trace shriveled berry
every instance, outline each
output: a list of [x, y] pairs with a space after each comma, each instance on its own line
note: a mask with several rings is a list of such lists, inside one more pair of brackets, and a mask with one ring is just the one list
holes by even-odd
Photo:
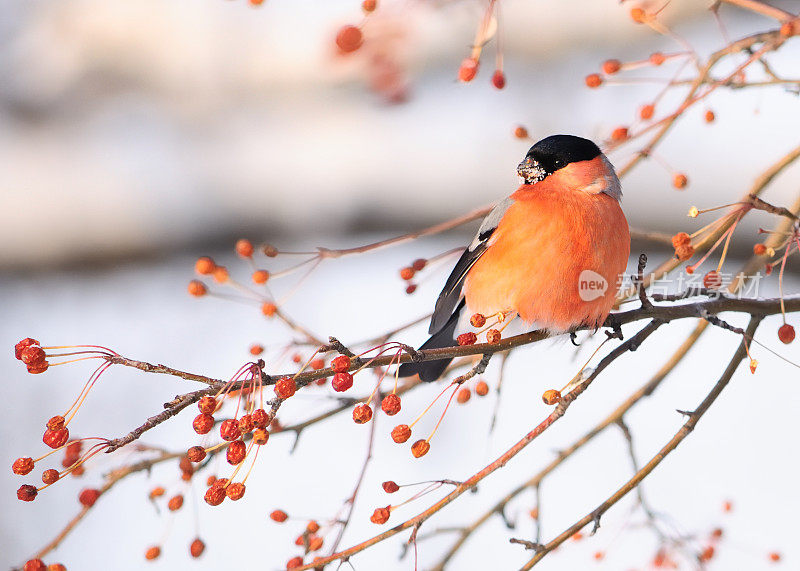
[[28, 457], [23, 457], [16, 459], [12, 465], [12, 470], [14, 474], [21, 475], [26, 475], [31, 472], [34, 468], [35, 463], [32, 458]]
[[195, 297], [199, 297], [203, 296], [207, 294], [207, 289], [204, 283], [197, 280], [191, 280], [188, 285], [187, 290], [189, 294]]
[[216, 267], [216, 265], [213, 259], [206, 256], [198, 258], [195, 264], [195, 270], [198, 274], [205, 275], [211, 275]]
[[458, 345], [464, 346], [467, 345], [472, 345], [476, 343], [477, 339], [477, 335], [473, 332], [466, 332], [458, 335], [457, 340]]
[[17, 496], [19, 500], [28, 502], [33, 501], [36, 497], [38, 493], [37, 489], [34, 485], [24, 484], [17, 489]]
[[689, 259], [694, 255], [695, 249], [692, 245], [679, 246], [681, 247], [676, 248], [675, 252], [675, 256], [681, 261], [685, 261]]
[[396, 482], [389, 480], [391, 481], [386, 481], [382, 483], [382, 487], [385, 493], [394, 493], [399, 490], [399, 486]]
[[269, 433], [264, 429], [260, 428], [253, 431], [253, 440], [254, 444], [259, 446], [264, 445], [268, 442], [269, 437]]
[[479, 66], [479, 61], [471, 56], [462, 60], [458, 73], [458, 80], [465, 83], [473, 80], [478, 72]]
[[427, 264], [427, 259], [421, 258], [417, 259], [415, 259], [412, 263], [411, 268], [416, 272], [422, 271], [426, 266]]
[[15, 344], [15, 359], [21, 360], [22, 351], [27, 348], [31, 346], [38, 346], [39, 342], [32, 338], [25, 338]]
[[602, 71], [608, 75], [612, 75], [616, 73], [620, 70], [622, 65], [620, 61], [616, 59], [610, 59], [605, 61], [602, 65]]
[[276, 384], [274, 389], [276, 396], [282, 399], [287, 399], [294, 395], [296, 391], [296, 383], [294, 379], [290, 377], [286, 377], [279, 380]]
[[205, 543], [199, 538], [197, 538], [192, 541], [189, 548], [190, 554], [193, 558], [199, 558], [203, 553], [205, 549]]
[[41, 559], [31, 559], [26, 562], [23, 567], [23, 571], [46, 571], [47, 567]]
[[235, 482], [226, 487], [226, 493], [227, 497], [233, 501], [236, 501], [240, 499], [244, 496], [246, 488], [245, 484], [241, 482]]
[[351, 365], [351, 360], [349, 356], [344, 355], [340, 355], [335, 358], [331, 361], [331, 366], [335, 373], [340, 373], [347, 372]]
[[42, 362], [38, 362], [34, 364], [28, 365], [26, 366], [28, 373], [33, 374], [39, 374], [45, 372], [49, 368], [49, 364], [46, 360]]
[[183, 496], [180, 494], [178, 494], [169, 499], [168, 504], [168, 509], [171, 511], [177, 511], [182, 507], [184, 500]]
[[241, 432], [237, 421], [233, 419], [227, 419], [221, 423], [220, 428], [220, 435], [223, 440], [229, 441], [233, 441], [237, 439], [241, 436]]
[[718, 289], [722, 284], [722, 279], [718, 271], [712, 270], [705, 274], [703, 281], [704, 287], [711, 289]]
[[29, 346], [22, 350], [20, 359], [24, 364], [29, 365], [39, 363], [45, 361], [46, 357], [46, 353], [41, 347], [37, 346]]
[[394, 442], [399, 443], [404, 443], [409, 440], [411, 434], [411, 430], [409, 426], [405, 424], [402, 424], [395, 426], [391, 433], [391, 436]]
[[195, 417], [192, 424], [193, 428], [197, 434], [206, 434], [210, 432], [214, 425], [215, 420], [213, 416], [209, 414], [201, 413]]
[[198, 463], [205, 459], [207, 453], [203, 446], [194, 446], [189, 448], [187, 452], [187, 456], [191, 462]]
[[260, 428], [266, 428], [270, 421], [270, 417], [268, 413], [263, 409], [256, 409], [251, 415], [255, 427]]
[[471, 396], [471, 392], [469, 388], [465, 387], [461, 387], [457, 393], [456, 399], [459, 404], [465, 404], [470, 400]]
[[690, 244], [691, 240], [690, 236], [685, 232], [679, 232], [672, 237], [672, 244], [674, 248], [678, 248]]
[[59, 480], [59, 472], [54, 469], [46, 469], [42, 474], [42, 480], [44, 484], [49, 485], [53, 484]]
[[86, 507], [90, 507], [94, 505], [94, 504], [100, 496], [100, 492], [98, 489], [86, 488], [80, 492], [78, 499], [81, 504]]
[[427, 454], [430, 448], [429, 441], [420, 439], [413, 444], [411, 448], [412, 454], [415, 458], [419, 458]]
[[228, 445], [226, 454], [226, 458], [229, 464], [234, 465], [240, 464], [246, 458], [246, 444], [240, 440], [235, 440]]
[[652, 104], [645, 104], [640, 107], [639, 112], [639, 117], [643, 120], [648, 120], [653, 117], [654, 113], [655, 106]]
[[43, 435], [43, 442], [51, 448], [56, 449], [64, 445], [69, 439], [69, 430], [66, 426], [57, 430], [47, 429]]
[[587, 87], [592, 88], [596, 88], [602, 85], [603, 81], [600, 75], [596, 73], [592, 73], [585, 77], [585, 83]]
[[262, 314], [268, 317], [273, 317], [277, 311], [277, 307], [274, 303], [270, 302], [266, 302], [262, 304], [261, 309]]
[[250, 432], [254, 429], [255, 425], [254, 421], [251, 415], [245, 414], [240, 418], [238, 422], [240, 430], [242, 434], [246, 434]]
[[146, 550], [145, 555], [146, 560], [155, 560], [160, 556], [161, 552], [161, 548], [158, 546], [151, 546]]
[[543, 402], [548, 405], [552, 405], [556, 404], [561, 401], [561, 395], [559, 391], [554, 389], [550, 389], [545, 391], [542, 396]]
[[488, 384], [482, 380], [476, 383], [475, 388], [475, 393], [479, 396], [485, 396], [488, 394], [489, 390]]
[[215, 398], [211, 396], [207, 395], [201, 398], [198, 402], [198, 408], [201, 413], [208, 414], [213, 414], [217, 407], [217, 402]]
[[688, 179], [686, 175], [682, 173], [678, 173], [673, 176], [672, 185], [677, 189], [684, 189], [688, 184]]
[[484, 326], [486, 322], [486, 318], [483, 314], [475, 313], [470, 318], [470, 324], [476, 328], [480, 328]]
[[241, 239], [236, 242], [235, 246], [235, 250], [238, 255], [243, 258], [249, 258], [253, 256], [254, 250], [254, 246], [249, 240], [245, 239]]
[[486, 337], [487, 343], [492, 344], [498, 344], [501, 340], [501, 332], [496, 329], [489, 329], [486, 333]]
[[358, 27], [351, 25], [344, 25], [338, 32], [336, 38], [336, 44], [342, 53], [350, 53], [359, 49], [363, 43], [363, 33]]
[[384, 397], [381, 404], [381, 408], [387, 415], [392, 416], [398, 413], [401, 409], [401, 400], [399, 396], [395, 393], [391, 393]]
[[282, 510], [275, 510], [270, 514], [270, 518], [274, 521], [278, 523], [282, 523], [287, 520], [288, 516], [286, 512]]
[[217, 486], [215, 481], [215, 484], [208, 488], [204, 496], [204, 501], [212, 506], [218, 506], [225, 500], [226, 494], [224, 487], [220, 486]]
[[354, 422], [358, 424], [363, 424], [371, 420], [373, 413], [371, 407], [366, 404], [362, 403], [355, 406], [352, 414]]
[[390, 516], [390, 510], [391, 506], [384, 507], [375, 509], [370, 519], [371, 522], [377, 524], [383, 524], [387, 522]]
[[795, 338], [795, 330], [793, 326], [785, 322], [778, 330], [778, 336], [781, 342], [785, 344], [790, 344]]
[[496, 89], [500, 90], [504, 89], [506, 83], [506, 79], [505, 75], [502, 70], [496, 70], [493, 75], [491, 79], [491, 83]]
[[350, 373], [346, 372], [336, 373], [333, 377], [331, 385], [333, 389], [337, 392], [343, 392], [349, 389], [353, 386], [353, 377]]

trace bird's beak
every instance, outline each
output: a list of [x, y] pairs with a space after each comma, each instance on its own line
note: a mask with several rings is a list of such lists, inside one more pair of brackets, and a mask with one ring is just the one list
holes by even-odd
[[540, 166], [538, 162], [529, 156], [528, 155], [518, 166], [517, 172], [524, 180], [526, 184], [533, 184], [544, 179], [546, 175], [544, 169]]

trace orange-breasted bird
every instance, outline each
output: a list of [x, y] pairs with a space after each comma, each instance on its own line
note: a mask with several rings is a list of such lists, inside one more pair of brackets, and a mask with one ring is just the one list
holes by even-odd
[[[614, 304], [621, 276], [626, 268], [630, 247], [630, 234], [626, 218], [620, 206], [621, 188], [613, 166], [593, 141], [570, 135], [553, 135], [533, 144], [517, 170], [525, 182], [512, 194], [497, 204], [482, 222], [475, 237], [456, 264], [437, 300], [429, 327], [430, 339], [419, 348], [428, 349], [455, 346], [457, 332], [469, 330], [469, 316], [478, 313], [486, 317], [516, 315], [531, 329], [543, 329], [554, 335], [573, 331], [582, 326], [597, 328], [602, 325]], [[423, 381], [437, 380], [451, 360], [441, 360], [405, 364], [400, 367], [400, 376], [419, 375]]]

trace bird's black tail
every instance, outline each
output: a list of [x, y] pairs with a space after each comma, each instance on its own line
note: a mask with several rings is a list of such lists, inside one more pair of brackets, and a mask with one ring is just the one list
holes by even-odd
[[[410, 376], [418, 374], [422, 381], [429, 382], [437, 380], [442, 374], [453, 358], [445, 359], [415, 363], [406, 363], [400, 366], [399, 371], [399, 376], [404, 377]], [[455, 330], [458, 323], [460, 314], [465, 304], [466, 303], [462, 300], [457, 307], [445, 325], [439, 331], [434, 334], [419, 348], [420, 350], [433, 349], [452, 347], [456, 345], [455, 336]]]

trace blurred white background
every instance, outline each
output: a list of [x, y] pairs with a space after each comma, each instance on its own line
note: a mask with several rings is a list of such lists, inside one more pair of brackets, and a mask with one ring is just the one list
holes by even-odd
[[[507, 89], [491, 88], [491, 46], [476, 82], [465, 86], [454, 81], [459, 63], [466, 56], [484, 3], [385, 1], [367, 26], [364, 50], [342, 59], [332, 47], [337, 28], [361, 20], [358, 1], [271, 0], [256, 10], [241, 1], [74, 0], [0, 3], [0, 286], [2, 305], [0, 366], [10, 391], [2, 420], [0, 458], [8, 467], [15, 457], [40, 453], [41, 424], [69, 404], [91, 369], [80, 364], [29, 377], [11, 355], [10, 346], [27, 335], [48, 343], [100, 343], [129, 356], [220, 377], [227, 377], [247, 358], [246, 347], [254, 340], [279, 349], [287, 333], [252, 309], [228, 302], [191, 300], [183, 292], [197, 254], [215, 253], [245, 280], [246, 269], [227, 252], [237, 237], [275, 241], [280, 247], [349, 246], [443, 220], [509, 194], [518, 182], [515, 167], [532, 142], [514, 139], [513, 128], [523, 123], [535, 138], [566, 131], [602, 141], [614, 126], [631, 123], [638, 105], [652, 101], [660, 86], [650, 83], [587, 89], [582, 80], [606, 59], [639, 60], [656, 50], [675, 51], [675, 43], [628, 21], [628, 4], [591, 0], [573, 3], [508, 1], [502, 4]], [[305, 517], [330, 517], [349, 493], [365, 451], [367, 430], [342, 417], [303, 435], [297, 453], [289, 458], [290, 436], [274, 437], [254, 473], [244, 501], [209, 510], [198, 491], [176, 517], [156, 513], [145, 494], [156, 483], [181, 489], [174, 467], [133, 478], [100, 500], [80, 528], [49, 558], [75, 569], [141, 569], [145, 546], [164, 541], [164, 554], [152, 567], [222, 569], [254, 564], [276, 570], [296, 552], [290, 547], [302, 522], [278, 527], [266, 518], [276, 506]], [[798, 456], [790, 438], [797, 430], [797, 369], [762, 350], [757, 376], [743, 369], [697, 430], [646, 482], [645, 494], [683, 533], [704, 535], [719, 524], [727, 532], [712, 569], [763, 569], [773, 548], [783, 554], [782, 568], [800, 568], [796, 534]], [[669, 173], [656, 162], [645, 162], [623, 181], [625, 210], [633, 226], [673, 232], [697, 227], [684, 217], [689, 205], [711, 206], [740, 197], [763, 169], [797, 144], [798, 97], [779, 87], [713, 94], [707, 104], [690, 111], [659, 150], [659, 156], [691, 179], [686, 192], [673, 190]], [[367, 520], [374, 507], [390, 503], [378, 483], [466, 477], [490, 461], [548, 413], [539, 396], [545, 388], [560, 387], [580, 366], [570, 345], [555, 343], [525, 349], [512, 358], [495, 431], [488, 432], [495, 396], [452, 410], [422, 462], [388, 441], [391, 424], [381, 416], [376, 454], [344, 546], [377, 531]], [[319, 333], [353, 341], [428, 312], [444, 275], [422, 284], [414, 296], [405, 296], [396, 270], [413, 259], [464, 244], [468, 232], [323, 266], [287, 304], [286, 310]], [[422, 530], [465, 523], [506, 489], [526, 479], [649, 377], [691, 327], [687, 322], [664, 328], [645, 350], [626, 356], [574, 405], [559, 427]], [[621, 434], [611, 430], [547, 481], [542, 490], [544, 538], [549, 539], [614, 491], [631, 473]], [[629, 417], [640, 459], [647, 459], [667, 441], [683, 420], [674, 410], [695, 407], [723, 369], [738, 340], [713, 330], [658, 394]], [[13, 498], [21, 480], [6, 470], [0, 481], [0, 564], [15, 566], [48, 541], [77, 509], [77, 494], [120, 458], [100, 462], [80, 481], [69, 478], [27, 505]], [[91, 394], [74, 427], [75, 434], [113, 437], [126, 433], [177, 393], [195, 388], [172, 379], [112, 369]], [[627, 501], [608, 513], [596, 538], [567, 545], [542, 563], [543, 569], [642, 569], [653, 554], [656, 541]], [[514, 569], [529, 557], [507, 537], [530, 537], [532, 497], [524, 494], [509, 511], [521, 524], [510, 532], [497, 519], [469, 543], [452, 569]], [[705, 3], [672, 1], [664, 17], [704, 55], [724, 45]], [[398, 560], [398, 542], [389, 542], [352, 560], [356, 569], [412, 569], [412, 559]], [[389, 97], [406, 97], [400, 105], [371, 88], [370, 54], [388, 53], [398, 67]], [[189, 413], [144, 439], [181, 450], [196, 441]], [[772, 27], [772, 22], [724, 6], [721, 12], [731, 38]], [[794, 165], [763, 196], [774, 203], [789, 204], [799, 189], [800, 167]], [[777, 70], [797, 78], [800, 53], [796, 39], [768, 60]], [[767, 216], [754, 215], [733, 241], [736, 252], [748, 252]], [[420, 568], [435, 561], [451, 539], [446, 536], [420, 543]], [[403, 420], [408, 421], [440, 388], [429, 386], [404, 402]], [[309, 395], [290, 402], [285, 420], [299, 419], [322, 401]], [[209, 545], [203, 560], [189, 561], [186, 546], [198, 531]], [[393, 514], [393, 524], [427, 506], [430, 496]], [[763, 342], [778, 350], [774, 319], [763, 326]], [[411, 344], [423, 340], [422, 327], [403, 336]], [[779, 348], [788, 359], [800, 359], [796, 345]], [[621, 165], [634, 149], [622, 148], [611, 160]], [[708, 126], [701, 117], [710, 107], [718, 119]], [[648, 247], [655, 263], [670, 254]], [[720, 513], [725, 499], [735, 502], [732, 514]], [[603, 563], [591, 558], [596, 550], [608, 551]], [[774, 2], [797, 12], [798, 2]], [[792, 274], [787, 292], [800, 285]]]

